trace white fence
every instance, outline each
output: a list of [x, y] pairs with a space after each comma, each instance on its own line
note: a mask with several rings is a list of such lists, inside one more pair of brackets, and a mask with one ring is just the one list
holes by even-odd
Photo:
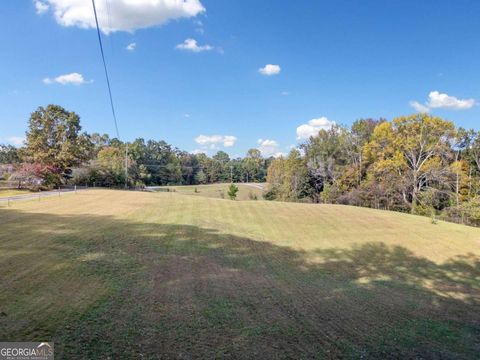
[[12, 202], [21, 201], [32, 200], [36, 200], [40, 201], [43, 198], [47, 197], [60, 196], [67, 193], [75, 193], [78, 191], [86, 190], [88, 188], [85, 186], [63, 186], [55, 190], [34, 192], [6, 197], [0, 197], [0, 205], [4, 205], [9, 206]]

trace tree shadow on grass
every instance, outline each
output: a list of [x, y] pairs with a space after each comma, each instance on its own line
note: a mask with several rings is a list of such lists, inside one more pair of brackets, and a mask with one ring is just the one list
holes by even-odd
[[86, 215], [65, 216], [25, 213], [12, 208], [0, 211], [0, 341], [54, 340], [59, 358], [304, 358], [476, 358], [480, 350], [480, 259], [472, 254], [454, 258], [441, 264], [416, 256], [404, 247], [390, 247], [380, 242], [360, 244], [348, 249], [336, 248], [306, 252], [190, 225], [134, 222], [111, 217]]

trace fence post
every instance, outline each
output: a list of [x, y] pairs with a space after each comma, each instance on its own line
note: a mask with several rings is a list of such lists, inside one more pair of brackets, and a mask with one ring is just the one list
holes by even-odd
[[39, 192], [38, 196], [38, 200], [39, 202], [41, 198], [41, 194]]
[[58, 195], [60, 198], [60, 187], [58, 187]]
[[7, 206], [10, 207], [10, 198], [8, 198], [7, 201]]
[[74, 185], [74, 190], [76, 194], [77, 192], [77, 185]]

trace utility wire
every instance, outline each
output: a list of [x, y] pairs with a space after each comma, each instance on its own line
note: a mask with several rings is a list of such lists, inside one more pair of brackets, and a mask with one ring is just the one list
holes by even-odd
[[[92, 5], [93, 7], [96, 26], [99, 44], [105, 73], [109, 96], [112, 113], [114, 121], [117, 138], [120, 140], [120, 136], [118, 128], [118, 124], [116, 116], [114, 104], [112, 94], [108, 72], [106, 64], [104, 52], [98, 20], [96, 8], [95, 0], [92, 0]], [[129, 187], [128, 186], [128, 142], [125, 141], [125, 188]], [[107, 9], [108, 12], [108, 6]]]
[[95, 2], [95, 0], [92, 0], [92, 2], [94, 13], [98, 38], [104, 69], [107, 84], [110, 102], [112, 114], [113, 116], [115, 127], [117, 138], [120, 139], [117, 120], [115, 110], [110, 83], [108, 72], [105, 59], [103, 45], [102, 43], [100, 30], [98, 20]]
[[[108, 26], [110, 30], [112, 29], [110, 5], [110, 3], [108, 0], [104, 0], [106, 9], [108, 22]], [[114, 45], [113, 37], [109, 37], [110, 49], [110, 54], [113, 55]]]

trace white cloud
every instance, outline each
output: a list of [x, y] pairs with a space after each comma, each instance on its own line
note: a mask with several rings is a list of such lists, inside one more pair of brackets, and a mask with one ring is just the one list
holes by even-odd
[[190, 114], [186, 113], [183, 115], [185, 118], [189, 118], [192, 116]]
[[53, 78], [44, 78], [43, 81], [46, 84], [50, 84], [57, 83], [63, 85], [71, 84], [76, 85], [80, 85], [93, 82], [93, 80], [85, 80], [82, 74], [76, 72], [68, 74], [63, 75]]
[[268, 157], [272, 156], [276, 157], [285, 156], [285, 153], [279, 151], [279, 145], [277, 141], [269, 139], [259, 139], [257, 140], [258, 148], [264, 157]]
[[287, 96], [291, 94], [289, 91], [282, 91], [281, 94], [283, 96]]
[[428, 101], [423, 104], [416, 101], [410, 101], [410, 106], [414, 108], [418, 112], [426, 113], [433, 109], [437, 109], [464, 110], [472, 108], [476, 103], [475, 99], [472, 98], [468, 99], [459, 99], [453, 96], [451, 96], [445, 93], [441, 93], [437, 91], [431, 91], [428, 96]]
[[212, 46], [208, 45], [201, 45], [200, 47], [195, 39], [187, 38], [183, 43], [176, 45], [176, 49], [194, 52], [199, 52], [212, 50], [213, 48]]
[[308, 123], [299, 126], [296, 131], [297, 135], [297, 139], [307, 139], [312, 136], [316, 136], [320, 130], [324, 129], [325, 130], [329, 129], [337, 123], [334, 122], [325, 117], [321, 117], [319, 118], [310, 120]]
[[260, 74], [267, 76], [276, 75], [280, 73], [281, 71], [281, 69], [279, 65], [268, 64], [258, 70]]
[[226, 147], [230, 147], [234, 146], [237, 139], [235, 136], [225, 136], [223, 141], [223, 145]]
[[453, 96], [450, 96], [444, 93], [440, 93], [437, 91], [431, 91], [429, 95], [428, 107], [432, 109], [437, 108], [444, 108], [458, 110], [468, 109], [472, 108], [475, 104], [475, 99], [472, 98], [468, 99], [459, 99]]
[[203, 35], [205, 31], [204, 32], [203, 26], [203, 22], [200, 20], [195, 20], [194, 23], [197, 27], [196, 27], [195, 31], [198, 32], [198, 33]]
[[135, 51], [136, 47], [136, 43], [135, 42], [131, 42], [133, 43], [129, 43], [126, 47], [126, 51], [127, 50], [132, 52]]
[[[118, 31], [126, 31], [131, 32], [137, 29], [146, 28], [164, 24], [171, 20], [193, 17], [204, 12], [205, 9], [200, 0], [117, 0], [113, 1], [97, 1], [96, 5], [100, 28], [106, 34]], [[83, 0], [42, 0], [43, 4], [50, 7], [54, 15], [55, 19], [60, 25], [68, 27], [74, 26], [87, 29], [95, 27], [95, 20], [93, 14], [91, 1]]]
[[427, 106], [420, 103], [416, 101], [410, 101], [409, 104], [412, 108], [414, 108], [417, 112], [422, 113], [428, 113], [430, 110], [431, 109]]
[[204, 135], [200, 135], [194, 139], [197, 144], [204, 146], [208, 146], [212, 149], [215, 149], [217, 145], [221, 144], [225, 147], [230, 147], [234, 146], [237, 139], [235, 136], [227, 135], [214, 135], [208, 136]]
[[37, 14], [42, 14], [49, 10], [49, 5], [46, 3], [42, 1], [37, 0], [33, 3], [35, 3], [35, 6]]
[[16, 146], [20, 146], [24, 144], [25, 140], [26, 140], [25, 137], [17, 136], [12, 136], [7, 138], [6, 137], [6, 141], [12, 145]]

